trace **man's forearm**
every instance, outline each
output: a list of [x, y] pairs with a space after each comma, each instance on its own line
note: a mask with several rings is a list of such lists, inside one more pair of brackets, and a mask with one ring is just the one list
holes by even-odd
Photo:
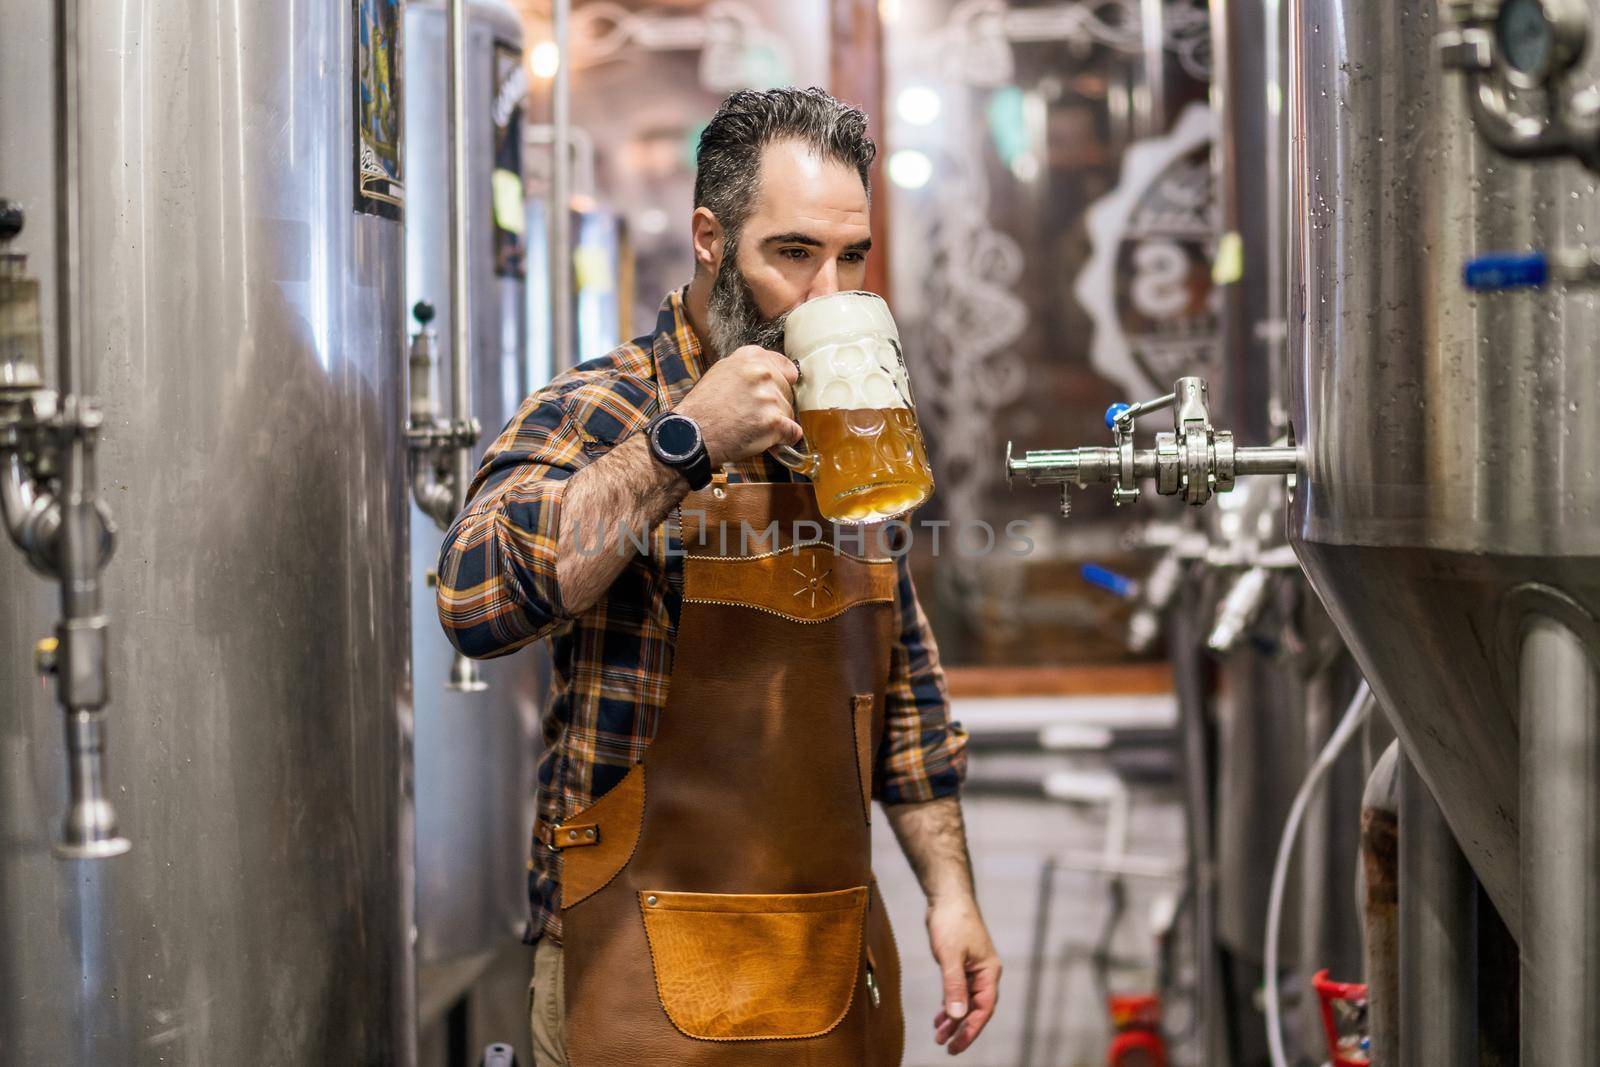
[[958, 797], [950, 796], [926, 802], [887, 806], [885, 811], [901, 848], [913, 869], [930, 904], [973, 901], [975, 894], [963, 818]]
[[658, 525], [689, 490], [684, 477], [654, 460], [643, 433], [636, 433], [571, 478], [564, 492], [557, 540], [556, 573], [563, 608], [568, 615], [578, 614], [597, 602], [631, 558], [631, 552], [619, 550], [626, 531], [638, 538]]

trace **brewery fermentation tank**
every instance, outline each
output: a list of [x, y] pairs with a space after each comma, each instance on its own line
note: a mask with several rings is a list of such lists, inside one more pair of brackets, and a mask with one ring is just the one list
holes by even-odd
[[[398, 136], [397, 3], [224, 4], [213, 0], [80, 0], [82, 346], [102, 410], [98, 490], [117, 515], [118, 552], [102, 575], [110, 637], [109, 788], [132, 852], [111, 860], [57, 860], [49, 849], [65, 794], [60, 713], [33, 668], [32, 648], [58, 617], [55, 589], [0, 545], [0, 1065], [177, 1064], [404, 1064], [413, 1062], [405, 481], [402, 232], [391, 203], [368, 196], [357, 212], [358, 163], [366, 162], [368, 193], [397, 200], [377, 156], [358, 150], [358, 128], [391, 147]], [[54, 307], [52, 3], [7, 3], [0, 12], [0, 196], [23, 202], [28, 223], [10, 250], [26, 252]]]
[[[1495, 153], [1474, 126], [1461, 76], [1441, 68], [1434, 41], [1448, 26], [1435, 5], [1336, 0], [1292, 0], [1293, 247], [1291, 255], [1293, 428], [1308, 457], [1291, 504], [1290, 533], [1297, 552], [1490, 896], [1523, 948], [1524, 1063], [1591, 1063], [1600, 1041], [1569, 1032], [1563, 1046], [1529, 1046], [1530, 1035], [1592, 1025], [1597, 933], [1595, 829], [1595, 612], [1600, 611], [1600, 311], [1594, 291], [1567, 285], [1474, 294], [1463, 285], [1463, 267], [1486, 252], [1568, 251], [1600, 237], [1596, 176], [1569, 160], [1514, 161]], [[1537, 37], [1542, 4], [1510, 0], [1501, 27]], [[1572, 84], [1593, 85], [1600, 67], [1593, 40]], [[1595, 5], [1578, 1], [1579, 21], [1594, 30]]]
[[[439, 990], [431, 979], [436, 973], [460, 984], [475, 974], [471, 961], [505, 945], [517, 945], [527, 913], [525, 864], [531, 825], [532, 769], [544, 654], [531, 650], [480, 665], [484, 688], [472, 692], [448, 687], [454, 654], [439, 623], [430, 576], [437, 563], [442, 534], [435, 522], [414, 505], [410, 508], [417, 846], [417, 946], [424, 1006], [453, 1001], [461, 989]], [[520, 162], [522, 101], [526, 90], [520, 20], [508, 6], [498, 0], [467, 5], [465, 47], [467, 166], [462, 188], [467, 204], [468, 327], [472, 412], [483, 428], [472, 467], [534, 386], [528, 370], [525, 254]], [[405, 63], [411, 92], [406, 107], [405, 142], [408, 206], [406, 259], [408, 306], [425, 300], [437, 310], [433, 328], [446, 349], [453, 335], [448, 246], [449, 217], [446, 95], [414, 88], [444, 84], [447, 10], [440, 4], [414, 0], [406, 5]], [[442, 410], [449, 410], [451, 381], [441, 366], [435, 392]]]

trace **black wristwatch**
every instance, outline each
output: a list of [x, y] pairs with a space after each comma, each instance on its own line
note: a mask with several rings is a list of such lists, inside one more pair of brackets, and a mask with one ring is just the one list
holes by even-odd
[[645, 432], [651, 453], [658, 462], [681, 473], [687, 481], [691, 490], [700, 490], [709, 484], [714, 471], [698, 425], [692, 418], [670, 411], [656, 416], [647, 426]]

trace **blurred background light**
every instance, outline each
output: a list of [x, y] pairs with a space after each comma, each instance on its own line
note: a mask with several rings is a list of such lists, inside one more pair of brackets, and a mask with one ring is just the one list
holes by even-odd
[[641, 210], [636, 217], [635, 225], [643, 233], [653, 236], [665, 233], [670, 224], [670, 219], [666, 211], [654, 207]]
[[530, 58], [530, 66], [533, 74], [537, 77], [543, 79], [553, 78], [560, 68], [560, 50], [554, 41], [544, 40], [534, 45]]
[[926, 86], [909, 86], [899, 93], [896, 102], [896, 109], [900, 118], [910, 124], [918, 126], [930, 126], [939, 118], [942, 108], [941, 98], [935, 90]]
[[891, 181], [899, 187], [910, 190], [920, 189], [928, 183], [932, 175], [932, 162], [925, 153], [910, 148], [893, 152], [888, 163], [888, 170]]
[[1041, 168], [1038, 156], [1030, 151], [1025, 151], [1015, 156], [1010, 162], [1010, 170], [1017, 179], [1024, 182], [1032, 182], [1038, 178]]
[[1027, 129], [1026, 106], [1023, 90], [1014, 86], [1007, 86], [993, 93], [986, 108], [989, 130], [999, 158], [1008, 166], [1031, 147]]

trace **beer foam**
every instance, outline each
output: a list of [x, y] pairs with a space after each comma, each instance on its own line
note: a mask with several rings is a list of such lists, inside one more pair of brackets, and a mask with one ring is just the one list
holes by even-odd
[[788, 314], [785, 329], [785, 352], [799, 367], [801, 377], [796, 387], [796, 402], [799, 410], [848, 409], [891, 409], [911, 407], [909, 384], [898, 343], [898, 332], [885, 303], [874, 294], [850, 292], [821, 297], [801, 305]]

